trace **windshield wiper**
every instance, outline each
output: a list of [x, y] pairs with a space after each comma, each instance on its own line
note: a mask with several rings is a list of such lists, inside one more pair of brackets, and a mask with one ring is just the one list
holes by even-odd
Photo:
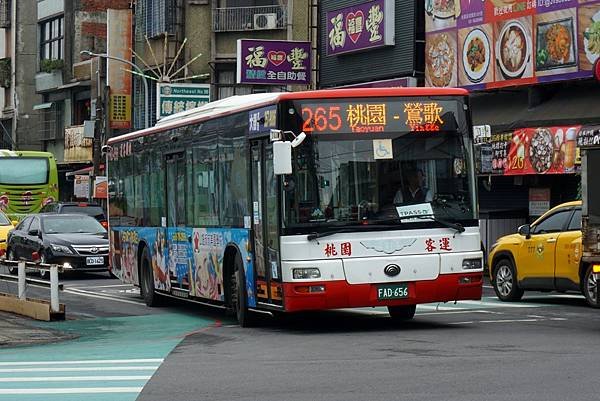
[[459, 223], [455, 223], [446, 221], [438, 218], [434, 215], [432, 214], [428, 214], [430, 215], [426, 215], [412, 216], [411, 217], [423, 220], [432, 220], [438, 223], [447, 227], [455, 230], [459, 233], [461, 233], [465, 232], [465, 229], [463, 225]]
[[340, 233], [344, 233], [353, 232], [357, 231], [355, 226], [348, 228], [341, 228], [336, 230], [332, 230], [323, 232], [313, 232], [308, 234], [307, 236], [307, 240], [310, 241], [316, 240], [316, 239]]
[[418, 215], [404, 216], [400, 217], [400, 216], [383, 220], [376, 220], [368, 223], [373, 225], [388, 224], [397, 222], [401, 222], [404, 220], [414, 219], [427, 220], [431, 220], [436, 222], [446, 227], [451, 228], [455, 230], [460, 233], [464, 233], [465, 229], [463, 225], [459, 223], [455, 223], [440, 219], [436, 217], [432, 214], [426, 214], [424, 215]]

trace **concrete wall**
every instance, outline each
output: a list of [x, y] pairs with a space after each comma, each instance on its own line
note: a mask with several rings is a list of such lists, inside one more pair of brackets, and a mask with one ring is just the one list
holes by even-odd
[[16, 6], [16, 17], [17, 23], [13, 30], [16, 36], [15, 63], [15, 106], [16, 110], [14, 123], [17, 145], [22, 150], [42, 150], [42, 144], [39, 133], [39, 125], [40, 121], [38, 112], [33, 110], [33, 106], [42, 102], [42, 97], [36, 93], [35, 82], [35, 77], [39, 64], [37, 30], [37, 0], [18, 0]]
[[211, 32], [210, 28], [212, 23], [211, 14], [211, 9], [210, 5], [200, 5], [188, 4], [185, 11], [185, 35], [189, 41], [186, 45], [185, 58], [186, 61], [201, 53], [203, 55], [189, 66], [189, 76], [212, 72], [209, 65], [210, 58]]

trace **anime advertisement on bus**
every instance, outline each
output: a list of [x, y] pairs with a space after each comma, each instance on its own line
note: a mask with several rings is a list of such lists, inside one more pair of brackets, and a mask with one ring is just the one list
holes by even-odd
[[112, 273], [125, 282], [139, 284], [137, 261], [139, 245], [142, 241], [148, 245], [148, 251], [154, 278], [154, 285], [157, 290], [170, 292], [174, 283], [182, 289], [189, 289], [189, 296], [219, 301], [225, 301], [223, 270], [225, 248], [229, 244], [235, 244], [241, 254], [244, 263], [249, 306], [256, 306], [254, 283], [254, 269], [249, 249], [249, 233], [246, 229], [190, 228], [171, 228], [167, 229], [145, 228], [128, 228], [121, 231], [112, 231], [111, 237], [112, 261]]

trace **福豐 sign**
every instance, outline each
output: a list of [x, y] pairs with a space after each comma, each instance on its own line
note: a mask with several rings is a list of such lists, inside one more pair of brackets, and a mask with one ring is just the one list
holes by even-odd
[[210, 101], [210, 84], [181, 84], [157, 83], [157, 106], [156, 110], [157, 116], [157, 120], [173, 114], [202, 106]]
[[237, 83], [250, 84], [283, 85], [311, 85], [311, 47], [310, 42], [297, 41], [262, 40], [238, 39], [237, 44]]
[[426, 38], [425, 55], [426, 85], [438, 87], [461, 86], [476, 90], [591, 77], [594, 64], [600, 57], [600, 2], [593, 0], [562, 0], [558, 1], [526, 0], [490, 0], [480, 1], [458, 0], [425, 0]]
[[349, 7], [328, 11], [326, 16], [327, 24], [326, 28], [328, 45], [327, 50], [327, 55], [333, 55], [361, 51], [384, 46], [394, 45], [394, 26], [395, 22], [394, 11], [395, 4], [393, 0], [374, 0]]

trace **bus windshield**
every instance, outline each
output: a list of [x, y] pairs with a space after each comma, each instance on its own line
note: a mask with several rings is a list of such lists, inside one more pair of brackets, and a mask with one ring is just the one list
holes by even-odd
[[[438, 108], [452, 109], [451, 114], [440, 114], [436, 124], [427, 127], [407, 121], [404, 112], [406, 104], [420, 104], [403, 102], [364, 103], [365, 109], [374, 104], [383, 105], [387, 107], [379, 121], [382, 125], [368, 124], [370, 116], [364, 117], [362, 125], [351, 126], [352, 103], [326, 104], [323, 108], [326, 121], [315, 117], [312, 125], [305, 120], [311, 114], [304, 105], [296, 105], [297, 112], [303, 114], [300, 130], [309, 130], [306, 140], [294, 151], [293, 174], [284, 178], [284, 219], [286, 227], [342, 226], [356, 224], [402, 223], [404, 227], [431, 224], [431, 219], [409, 217], [431, 215], [436, 218], [476, 226], [475, 187], [470, 141], [460, 101], [435, 102]], [[425, 124], [425, 118], [421, 115], [421, 123]], [[331, 131], [331, 124], [339, 130]], [[311, 111], [318, 109], [308, 105]]]
[[2, 157], [0, 160], [0, 184], [11, 185], [37, 185], [46, 184], [48, 181], [49, 166], [47, 158]]

